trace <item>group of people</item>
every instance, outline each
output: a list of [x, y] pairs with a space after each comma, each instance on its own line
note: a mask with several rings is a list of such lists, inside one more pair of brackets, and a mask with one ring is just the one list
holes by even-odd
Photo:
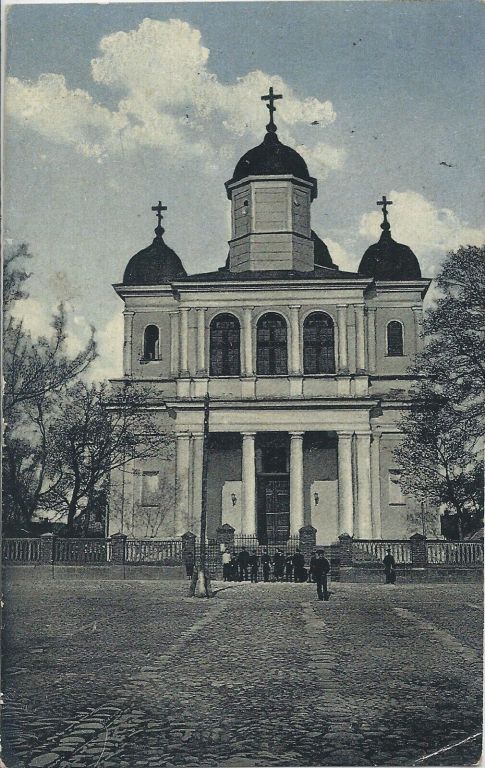
[[223, 581], [250, 581], [254, 583], [258, 583], [259, 571], [261, 565], [263, 581], [268, 582], [272, 580], [302, 583], [307, 581], [316, 583], [318, 599], [328, 600], [327, 576], [330, 571], [330, 563], [324, 556], [323, 551], [313, 552], [308, 570], [305, 566], [305, 559], [300, 550], [296, 549], [295, 553], [286, 555], [277, 548], [272, 558], [266, 547], [259, 556], [256, 550], [249, 551], [243, 546], [238, 554], [225, 549], [222, 555]]

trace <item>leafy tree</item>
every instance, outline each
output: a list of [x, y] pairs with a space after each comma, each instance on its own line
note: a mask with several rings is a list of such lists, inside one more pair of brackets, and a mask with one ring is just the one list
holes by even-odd
[[13, 310], [17, 300], [27, 298], [26, 282], [30, 276], [24, 263], [32, 257], [26, 245], [22, 244], [6, 253], [4, 261], [3, 300], [4, 351], [3, 362], [4, 387], [3, 408], [5, 426], [4, 433], [3, 487], [4, 501], [4, 521], [6, 529], [19, 528], [27, 529], [33, 514], [41, 504], [46, 492], [47, 477], [49, 420], [60, 392], [85, 371], [97, 355], [93, 329], [84, 350], [71, 357], [66, 350], [66, 315], [62, 303], [52, 317], [52, 335], [34, 340], [22, 321], [17, 319]]
[[483, 464], [481, 453], [485, 431], [485, 406], [483, 395], [485, 380], [485, 248], [469, 247], [449, 253], [436, 281], [441, 294], [425, 318], [426, 344], [414, 371], [419, 381], [412, 392], [411, 408], [400, 424], [405, 437], [402, 446], [394, 451], [401, 468], [401, 483], [403, 490], [422, 500], [427, 499], [437, 505], [445, 504], [457, 514], [460, 534], [464, 535], [479, 527], [483, 518]]

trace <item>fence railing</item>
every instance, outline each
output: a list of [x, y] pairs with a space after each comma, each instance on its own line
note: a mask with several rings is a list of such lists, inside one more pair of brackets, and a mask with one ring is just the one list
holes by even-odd
[[409, 541], [403, 540], [360, 540], [354, 539], [353, 544], [353, 559], [357, 562], [377, 562], [381, 563], [388, 552], [386, 551], [390, 548], [390, 553], [394, 558], [395, 562], [399, 564], [408, 564], [412, 563], [411, 545]]
[[453, 565], [466, 566], [484, 563], [484, 553], [483, 542], [478, 541], [466, 542], [428, 541], [426, 545], [427, 547], [427, 556], [428, 564], [435, 565]]
[[70, 539], [56, 538], [54, 541], [54, 548], [53, 557], [54, 563], [58, 563], [66, 565], [104, 564], [110, 561], [111, 547], [111, 543], [109, 539]]
[[150, 540], [127, 540], [125, 544], [125, 562], [132, 564], [182, 565], [182, 539]]
[[3, 539], [2, 544], [2, 556], [3, 562], [22, 563], [35, 563], [40, 561], [40, 538], [18, 538], [16, 539]]

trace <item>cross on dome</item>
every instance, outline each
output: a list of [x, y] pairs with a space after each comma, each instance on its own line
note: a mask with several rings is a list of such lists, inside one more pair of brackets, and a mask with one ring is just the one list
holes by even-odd
[[163, 235], [165, 229], [161, 225], [161, 220], [163, 219], [162, 212], [167, 210], [167, 207], [162, 205], [161, 201], [159, 200], [157, 205], [151, 207], [151, 210], [155, 212], [158, 220], [158, 224], [155, 230], [156, 235], [159, 236]]
[[390, 225], [387, 218], [388, 212], [386, 208], [394, 203], [392, 201], [388, 201], [384, 194], [381, 201], [377, 201], [377, 205], [382, 207], [383, 215], [384, 219], [380, 227], [384, 230], [390, 230]]
[[274, 105], [275, 100], [281, 99], [284, 97], [279, 94], [274, 94], [272, 85], [269, 89], [269, 94], [261, 96], [261, 100], [270, 102], [266, 105], [270, 113], [270, 121], [266, 127], [267, 131], [272, 132], [276, 131], [277, 127], [273, 120], [273, 116], [276, 109]]

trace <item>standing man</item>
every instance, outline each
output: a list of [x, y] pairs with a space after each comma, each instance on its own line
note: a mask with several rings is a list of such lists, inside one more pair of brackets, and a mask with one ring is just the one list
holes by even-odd
[[316, 553], [314, 550], [311, 554], [309, 571], [308, 576], [308, 581], [310, 582], [314, 582], [315, 580], [314, 569], [317, 559]]
[[282, 552], [278, 548], [274, 555], [273, 561], [274, 565], [274, 574], [277, 581], [282, 581], [284, 576], [285, 558]]
[[317, 557], [314, 566], [313, 574], [317, 585], [317, 591], [318, 599], [328, 601], [330, 596], [328, 591], [327, 582], [327, 577], [330, 570], [330, 562], [325, 558], [323, 550], [319, 550], [317, 553]]
[[271, 558], [268, 552], [267, 548], [265, 548], [261, 557], [261, 561], [263, 573], [263, 579], [265, 583], [269, 581], [271, 565]]
[[396, 578], [396, 570], [395, 572], [396, 565], [395, 560], [391, 553], [391, 549], [387, 547], [387, 553], [383, 560], [384, 566], [384, 570], [386, 579], [385, 584], [395, 584]]
[[304, 555], [297, 548], [292, 559], [293, 561], [295, 582], [302, 582], [306, 581], [305, 560]]
[[[288, 583], [292, 581], [293, 573], [293, 559], [291, 555], [287, 555], [285, 562], [285, 579]], [[295, 582], [296, 580], [296, 571], [295, 573]]]
[[250, 571], [250, 579], [252, 583], [257, 583], [258, 579], [259, 557], [254, 549], [251, 554], [249, 559]]
[[230, 552], [225, 548], [222, 555], [223, 573], [223, 581], [231, 581], [231, 561], [232, 557]]
[[238, 559], [239, 571], [239, 581], [248, 581], [248, 571], [250, 556], [248, 551], [243, 546], [237, 558]]

